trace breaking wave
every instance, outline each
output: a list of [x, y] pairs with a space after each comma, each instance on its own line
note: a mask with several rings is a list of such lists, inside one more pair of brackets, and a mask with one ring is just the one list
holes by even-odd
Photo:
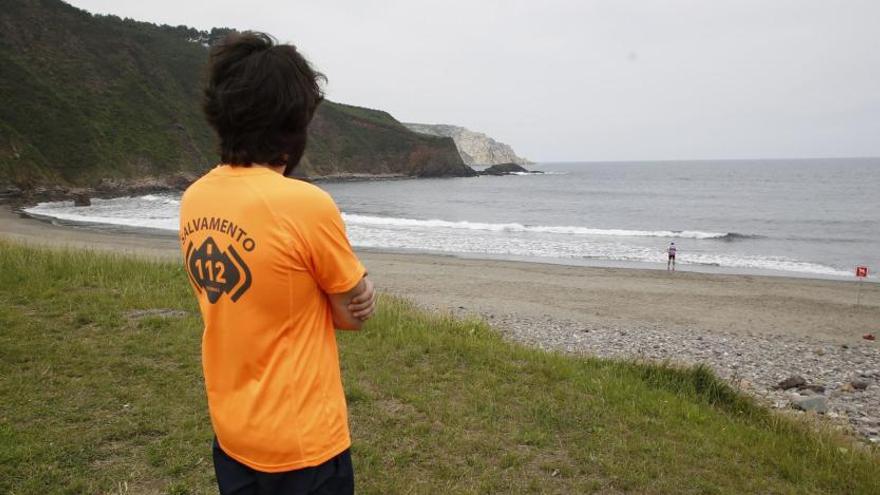
[[426, 220], [403, 218], [373, 216], [357, 214], [342, 214], [347, 224], [354, 225], [395, 228], [453, 229], [498, 232], [522, 232], [598, 236], [641, 237], [680, 238], [684, 239], [733, 241], [743, 239], [750, 239], [758, 237], [734, 232], [721, 233], [717, 232], [658, 230], [604, 229], [576, 226], [556, 226], [526, 225], [518, 223], [489, 223], [465, 221], [449, 221], [436, 219]]

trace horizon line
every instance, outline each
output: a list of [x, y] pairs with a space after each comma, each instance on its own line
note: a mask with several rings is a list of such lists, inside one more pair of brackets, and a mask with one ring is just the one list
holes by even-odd
[[832, 160], [880, 160], [880, 155], [876, 156], [838, 156], [804, 157], [748, 158], [685, 158], [641, 159], [612, 159], [608, 160], [598, 159], [588, 159], [572, 160], [568, 159], [558, 160], [546, 160], [528, 159], [536, 165], [547, 164], [588, 163], [671, 163], [698, 162], [707, 162], [711, 161], [722, 162], [755, 161], [809, 161]]

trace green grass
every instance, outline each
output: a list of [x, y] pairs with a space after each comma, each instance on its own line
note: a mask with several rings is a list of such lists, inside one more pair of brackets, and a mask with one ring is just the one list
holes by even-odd
[[[726, 493], [859, 494], [880, 493], [880, 455], [831, 433], [770, 412], [730, 389], [704, 368], [684, 369], [558, 355], [505, 342], [482, 323], [428, 314], [401, 300], [383, 297], [379, 312], [363, 332], [341, 334], [342, 363], [351, 419], [359, 493]], [[199, 358], [200, 320], [182, 270], [178, 265], [76, 251], [58, 252], [0, 243], [0, 493], [215, 493], [210, 452], [211, 433], [202, 386]], [[171, 309], [189, 312], [185, 317], [136, 316], [133, 310]]]

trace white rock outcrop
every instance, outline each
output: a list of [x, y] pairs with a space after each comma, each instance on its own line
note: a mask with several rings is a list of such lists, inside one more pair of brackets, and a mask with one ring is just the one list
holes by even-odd
[[403, 123], [406, 127], [415, 132], [425, 134], [452, 138], [465, 164], [469, 165], [484, 166], [508, 163], [523, 165], [533, 163], [524, 158], [517, 156], [511, 146], [497, 141], [483, 133], [475, 132], [459, 126], [435, 124]]

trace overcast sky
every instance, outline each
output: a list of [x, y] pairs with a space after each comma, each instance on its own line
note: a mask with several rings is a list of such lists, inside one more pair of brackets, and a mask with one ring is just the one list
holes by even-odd
[[880, 156], [880, 2], [873, 0], [757, 0], [413, 1], [286, 1], [74, 0], [70, 3], [95, 13], [109, 13], [145, 21], [208, 28], [216, 26], [261, 30], [298, 46], [328, 78], [327, 97], [336, 101], [386, 110], [402, 121], [463, 125], [512, 145], [519, 154], [540, 161]]

